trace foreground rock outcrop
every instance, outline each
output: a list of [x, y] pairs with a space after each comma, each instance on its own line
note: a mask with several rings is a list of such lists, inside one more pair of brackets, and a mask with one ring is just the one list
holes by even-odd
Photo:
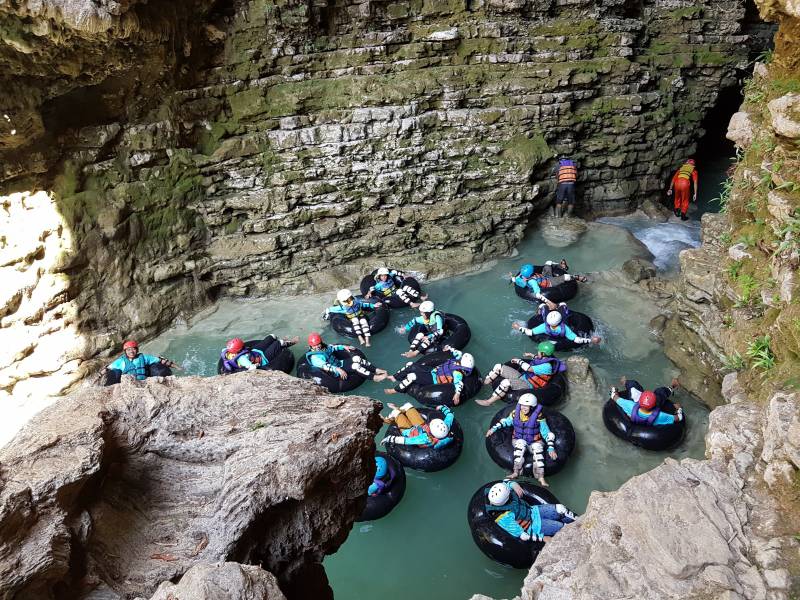
[[[87, 387], [41, 412], [0, 454], [0, 597], [17, 599], [80, 598], [102, 593], [102, 598], [150, 597], [160, 582], [177, 580], [196, 564], [229, 561], [262, 567], [274, 574], [287, 598], [326, 597], [330, 594], [320, 562], [340, 545], [363, 506], [364, 493], [373, 471], [374, 435], [380, 425], [379, 404], [362, 397], [333, 397], [318, 387], [278, 373], [259, 372], [228, 377], [169, 379], [163, 381], [127, 382], [105, 389]], [[268, 578], [243, 565], [239, 576], [233, 567], [209, 571], [208, 577], [240, 577], [251, 586], [273, 587]]]

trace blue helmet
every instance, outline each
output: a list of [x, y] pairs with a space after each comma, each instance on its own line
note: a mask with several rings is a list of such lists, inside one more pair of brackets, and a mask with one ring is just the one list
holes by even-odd
[[377, 478], [381, 478], [385, 476], [387, 472], [388, 468], [387, 462], [385, 458], [381, 457], [375, 457], [376, 468], [376, 472], [375, 477]]
[[529, 278], [533, 275], [534, 271], [533, 265], [529, 264], [525, 264], [521, 267], [520, 271], [520, 275], [525, 278]]

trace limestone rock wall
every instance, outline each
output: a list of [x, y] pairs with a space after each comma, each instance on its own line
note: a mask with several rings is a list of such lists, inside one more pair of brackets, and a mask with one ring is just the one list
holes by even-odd
[[[267, 594], [274, 594], [275, 580], [255, 567], [272, 572], [288, 598], [325, 598], [331, 596], [320, 561], [341, 544], [364, 505], [366, 490], [374, 469], [374, 436], [380, 426], [379, 404], [362, 397], [333, 397], [319, 387], [279, 373], [260, 372], [229, 377], [128, 381], [110, 388], [85, 387], [38, 414], [0, 454], [0, 597], [18, 599], [151, 597], [161, 582], [175, 581], [194, 566], [202, 564], [175, 592], [197, 593], [208, 581], [225, 581]], [[234, 561], [248, 566], [207, 567], [219, 561]], [[165, 583], [154, 597], [170, 597], [171, 586]]]
[[[595, 214], [625, 211], [662, 190], [668, 169], [691, 152], [701, 132], [698, 125], [723, 91], [737, 86], [752, 53], [764, 42], [744, 0], [666, 1], [439, 0], [274, 2], [270, 0], [148, 2], [50, 0], [0, 6], [0, 62], [5, 79], [0, 91], [0, 189], [0, 193], [47, 190], [72, 239], [72, 253], [60, 261], [60, 272], [68, 278], [83, 348], [71, 384], [85, 368], [85, 354], [107, 356], [127, 336], [148, 337], [217, 294], [251, 295], [354, 283], [358, 273], [386, 260], [434, 275], [468, 268], [481, 260], [509, 252], [521, 238], [532, 214], [552, 199], [551, 169], [556, 152], [568, 153], [579, 161], [581, 210]], [[10, 374], [0, 373], [0, 383], [8, 393], [27, 369], [12, 363]], [[25, 360], [25, 351], [13, 351], [15, 363]], [[66, 386], [60, 381], [45, 392], [56, 393]]]

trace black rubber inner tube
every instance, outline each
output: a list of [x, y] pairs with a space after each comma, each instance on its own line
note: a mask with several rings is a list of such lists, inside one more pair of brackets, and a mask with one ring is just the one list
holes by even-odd
[[[386, 327], [389, 321], [389, 310], [387, 304], [382, 304], [374, 310], [365, 310], [365, 315], [369, 324], [370, 332], [373, 334], [380, 332]], [[347, 337], [354, 338], [358, 337], [353, 328], [351, 320], [344, 315], [339, 313], [332, 313], [330, 316], [331, 327], [339, 334]], [[370, 302], [375, 300], [366, 300]]]
[[[443, 325], [444, 333], [435, 344], [433, 344], [426, 350], [425, 354], [430, 354], [436, 352], [441, 352], [445, 346], [449, 346], [461, 350], [467, 345], [471, 338], [471, 331], [467, 322], [461, 317], [457, 315], [448, 313], [444, 313], [443, 318]], [[411, 329], [407, 337], [410, 344], [413, 340], [418, 332], [422, 331], [422, 325], [417, 323]]]
[[[354, 389], [361, 385], [366, 379], [359, 374], [348, 371], [348, 379], [341, 379], [324, 371], [310, 366], [306, 357], [304, 354], [297, 363], [296, 373], [298, 377], [314, 381], [317, 385], [321, 385], [333, 393], [349, 391]], [[366, 358], [364, 354], [358, 348], [353, 351], [341, 350], [334, 353], [335, 357], [347, 361], [353, 356], [360, 356]]]
[[391, 484], [384, 493], [372, 496], [367, 496], [367, 500], [366, 505], [360, 516], [356, 520], [356, 522], [370, 521], [379, 519], [389, 514], [396, 505], [400, 502], [404, 495], [406, 487], [406, 477], [403, 465], [396, 459], [383, 452], [376, 452], [376, 457], [380, 456], [386, 459], [389, 463], [395, 474]]
[[[469, 502], [467, 513], [467, 519], [473, 539], [480, 550], [490, 558], [502, 564], [518, 569], [529, 568], [534, 562], [545, 543], [531, 540], [523, 541], [509, 534], [496, 523], [497, 513], [487, 511], [486, 506], [489, 502], [487, 496], [488, 489], [500, 481], [491, 481], [478, 488]], [[526, 481], [517, 481], [523, 490], [523, 499], [531, 505], [550, 504], [559, 504], [558, 500], [550, 491]]]
[[[553, 302], [565, 302], [575, 297], [578, 292], [578, 282], [574, 278], [569, 281], [565, 281], [558, 285], [551, 287], [541, 289], [541, 293], [549, 300]], [[517, 295], [522, 298], [531, 302], [539, 303], [541, 301], [536, 298], [530, 288], [527, 287], [523, 288], [513, 283]], [[557, 266], [553, 266], [553, 272], [554, 276], [566, 275], [567, 271]], [[534, 273], [542, 273], [543, 266], [534, 266]]]
[[[453, 441], [443, 448], [437, 449], [426, 447], [386, 443], [386, 451], [394, 457], [407, 468], [428, 472], [435, 472], [446, 468], [455, 462], [460, 455], [463, 447], [464, 438], [463, 431], [458, 422], [454, 419], [450, 434], [454, 437]], [[417, 409], [426, 422], [436, 418], [444, 419], [444, 415], [440, 411], [430, 408], [421, 407]], [[401, 436], [400, 430], [395, 424], [388, 428], [387, 435], [392, 436]]]
[[[585, 314], [571, 310], [563, 322], [567, 324], [579, 337], [590, 337], [594, 329], [594, 325], [592, 319]], [[534, 342], [551, 341], [555, 343], [556, 350], [562, 351], [580, 348], [583, 345], [567, 340], [567, 337], [551, 337], [545, 334], [539, 335], [532, 335], [531, 338]], [[537, 313], [528, 320], [526, 325], [530, 330], [544, 323], [543, 318]]]
[[[545, 406], [551, 406], [556, 404], [561, 400], [566, 389], [566, 379], [563, 373], [560, 372], [553, 375], [546, 385], [540, 388], [512, 389], [504, 396], [503, 401], [508, 404], [516, 404], [522, 395], [528, 393], [533, 393], [536, 397], [539, 403]], [[502, 380], [502, 376], [498, 376], [492, 383], [493, 390], [496, 390]], [[522, 374], [521, 369], [509, 361], [503, 364]]]
[[[544, 408], [543, 413], [551, 430], [556, 436], [554, 444], [557, 456], [556, 460], [551, 459], [545, 448], [545, 476], [554, 475], [563, 469], [575, 447], [575, 432], [569, 419], [561, 413], [552, 409]], [[510, 472], [513, 467], [513, 449], [512, 445], [513, 427], [504, 427], [486, 438], [486, 448], [493, 461]], [[504, 406], [495, 415], [490, 424], [492, 426], [513, 412], [517, 408]], [[532, 455], [526, 451], [523, 473], [528, 476], [532, 475]]]
[[[167, 366], [162, 363], [155, 363], [146, 367], [146, 377], [155, 377], [157, 376], [164, 377], [173, 375], [172, 370]], [[104, 386], [108, 386], [120, 383], [122, 375], [122, 371], [117, 369], [107, 369], [104, 380]]]
[[[607, 429], [616, 436], [644, 449], [658, 451], [671, 449], [680, 444], [686, 434], [686, 423], [685, 412], [683, 419], [670, 425], [658, 426], [649, 426], [645, 424], [634, 424], [622, 408], [615, 402], [609, 399], [603, 407], [603, 421]], [[675, 404], [667, 398], [662, 404], [661, 409], [670, 414], [676, 414]]]
[[[404, 302], [394, 293], [388, 297], [380, 295], [376, 295], [371, 299], [379, 299], [391, 308], [402, 308], [410, 306]], [[402, 279], [395, 276], [393, 279], [396, 289], [400, 289], [404, 286], [408, 286], [420, 293], [421, 289], [419, 282], [414, 278], [408, 276]], [[375, 277], [377, 273], [377, 268], [372, 273], [366, 276], [361, 280], [360, 287], [360, 291], [362, 295], [366, 295], [375, 283]]]
[[[277, 355], [270, 359], [268, 365], [258, 367], [259, 370], [277, 370], [285, 373], [290, 374], [295, 365], [294, 355], [288, 347], [284, 347]], [[253, 340], [245, 341], [245, 347], [264, 350], [263, 346], [275, 339], [273, 336], [268, 336], [261, 340]], [[247, 370], [242, 368], [237, 368], [232, 371], [226, 371], [223, 366], [223, 361], [221, 357], [217, 360], [217, 374], [228, 374], [245, 371]]]
[[[440, 405], [453, 406], [454, 386], [450, 383], [423, 386], [415, 383], [410, 386], [406, 392], [422, 404], [434, 407]], [[482, 386], [482, 381], [480, 373], [476, 367], [463, 380], [463, 388], [460, 400], [460, 406], [476, 395]], [[421, 356], [415, 363], [433, 370], [437, 366], [452, 358], [452, 354], [448, 352], [438, 352]]]

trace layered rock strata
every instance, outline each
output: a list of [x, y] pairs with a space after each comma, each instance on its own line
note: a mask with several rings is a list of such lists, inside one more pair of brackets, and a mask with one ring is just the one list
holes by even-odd
[[[353, 282], [382, 257], [432, 274], [456, 271], [511, 250], [520, 239], [533, 211], [550, 201], [553, 183], [549, 173], [556, 152], [570, 153], [580, 163], [583, 212], [606, 213], [627, 210], [662, 189], [666, 172], [695, 147], [701, 120], [722, 91], [735, 87], [752, 51], [764, 42], [743, 1], [711, 0], [689, 6], [667, 2], [426, 1], [309, 3], [250, 0], [158, 3], [48, 0], [0, 6], [0, 60], [5, 76], [0, 105], [9, 107], [0, 121], [0, 192], [46, 189], [75, 246], [54, 272], [68, 277], [74, 326], [86, 336], [102, 331], [103, 337], [79, 343], [78, 360], [109, 349], [131, 334], [147, 337], [218, 293], [248, 295]], [[27, 370], [13, 364], [0, 380], [8, 392]], [[25, 348], [13, 347], [14, 361], [25, 360]]]
[[[256, 567], [272, 572], [288, 598], [331, 596], [320, 561], [343, 542], [356, 516], [361, 512], [373, 470], [374, 436], [380, 425], [379, 404], [362, 397], [333, 397], [323, 389], [279, 373], [261, 372], [227, 377], [129, 381], [106, 389], [86, 387], [40, 413], [0, 454], [0, 597], [18, 599], [151, 597], [160, 582], [177, 581], [196, 564], [231, 560], [248, 566], [203, 567], [178, 589], [195, 588], [202, 579], [240, 580], [243, 585], [267, 590], [275, 588], [273, 578], [259, 573]], [[172, 589], [165, 584], [158, 593]]]

